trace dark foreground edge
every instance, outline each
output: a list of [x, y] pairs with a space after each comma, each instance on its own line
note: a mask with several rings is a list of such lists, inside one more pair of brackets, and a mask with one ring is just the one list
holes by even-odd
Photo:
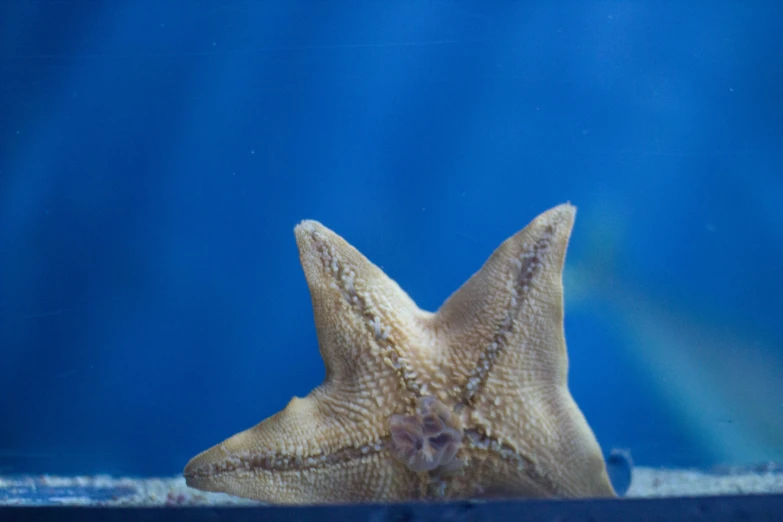
[[420, 521], [480, 521], [495, 522], [503, 520], [546, 521], [638, 522], [657, 521], [783, 521], [783, 494], [677, 498], [559, 501], [516, 501], [415, 504], [291, 507], [163, 507], [148, 508], [54, 507], [0, 507], [0, 521], [73, 521], [86, 522], [99, 521], [190, 522], [213, 521], [293, 521], [316, 522], [360, 520], [407, 522]]

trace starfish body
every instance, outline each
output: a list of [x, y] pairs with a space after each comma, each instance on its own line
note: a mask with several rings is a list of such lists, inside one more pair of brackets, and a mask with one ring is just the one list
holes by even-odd
[[562, 269], [576, 208], [563, 204], [540, 215], [524, 229], [505, 241], [476, 273], [434, 313], [422, 311], [400, 287], [341, 237], [315, 221], [304, 221], [294, 228], [300, 257], [311, 294], [320, 351], [326, 367], [326, 379], [305, 398], [294, 397], [282, 411], [194, 457], [183, 471], [189, 486], [275, 503], [321, 503], [505, 497], [614, 497], [599, 445], [567, 387], [568, 364], [563, 325]]

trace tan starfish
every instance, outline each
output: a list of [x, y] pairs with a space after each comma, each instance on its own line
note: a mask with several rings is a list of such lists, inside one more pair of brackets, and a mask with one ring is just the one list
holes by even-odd
[[524, 229], [505, 241], [481, 268], [433, 314], [421, 310], [398, 285], [342, 238], [316, 221], [303, 221], [294, 230], [311, 295], [320, 350], [326, 367], [326, 380], [303, 399], [294, 397], [284, 410], [191, 459], [184, 471], [188, 486], [276, 503], [316, 503], [493, 497], [557, 497], [614, 496], [598, 443], [567, 387], [567, 356], [563, 327], [562, 269], [575, 214], [575, 207], [565, 203], [540, 215]]

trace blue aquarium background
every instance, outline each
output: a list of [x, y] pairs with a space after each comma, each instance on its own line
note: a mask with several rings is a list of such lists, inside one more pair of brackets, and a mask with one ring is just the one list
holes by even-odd
[[307, 290], [292, 230], [302, 219], [317, 219], [344, 237], [389, 274], [425, 309], [434, 310], [507, 238], [549, 207], [569, 200], [579, 208], [564, 274], [570, 388], [605, 450], [629, 448], [636, 464], [679, 467], [761, 463], [783, 460], [783, 7], [777, 2], [476, 2], [444, 0], [381, 1], [11, 1], [0, 3], [0, 473], [167, 475], [180, 473], [189, 457], [281, 409], [293, 395], [304, 396], [324, 378]]

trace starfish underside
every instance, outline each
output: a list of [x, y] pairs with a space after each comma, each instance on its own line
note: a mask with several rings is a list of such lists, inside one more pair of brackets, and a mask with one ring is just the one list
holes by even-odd
[[614, 497], [598, 443], [567, 387], [568, 362], [563, 327], [562, 269], [576, 208], [565, 203], [540, 215], [524, 229], [505, 241], [478, 271], [434, 313], [422, 311], [400, 287], [345, 240], [316, 221], [305, 221], [294, 228], [302, 265], [310, 289], [320, 350], [326, 367], [326, 380], [305, 398], [294, 397], [284, 410], [191, 459], [184, 471], [188, 486], [275, 503], [320, 503], [504, 497]]

